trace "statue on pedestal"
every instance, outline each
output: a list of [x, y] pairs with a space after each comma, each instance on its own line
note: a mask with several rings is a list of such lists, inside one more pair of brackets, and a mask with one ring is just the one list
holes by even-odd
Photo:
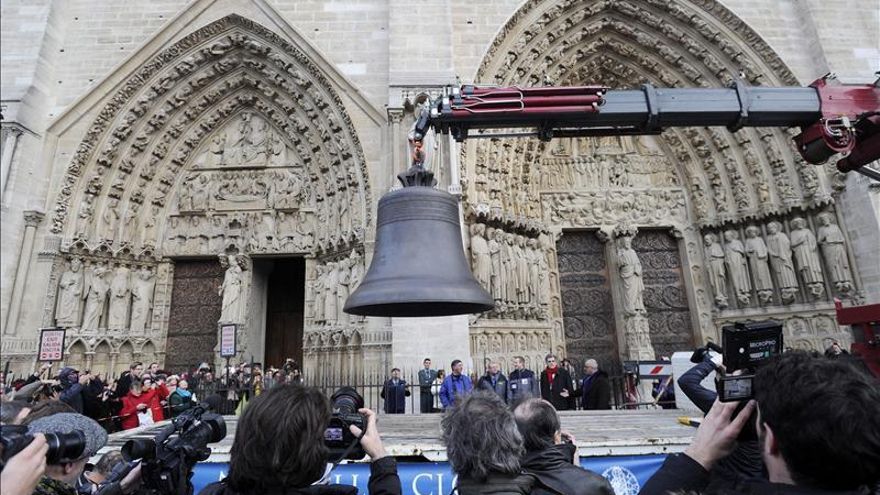
[[148, 313], [152, 307], [155, 284], [155, 277], [152, 271], [149, 267], [145, 266], [139, 270], [134, 278], [131, 291], [132, 299], [131, 332], [136, 335], [143, 334], [148, 327]]
[[244, 323], [242, 311], [246, 304], [243, 291], [245, 263], [247, 261], [243, 255], [220, 255], [221, 264], [226, 270], [223, 282], [219, 289], [219, 293], [222, 297], [222, 305], [220, 321], [232, 323]]
[[738, 237], [738, 233], [733, 230], [727, 230], [724, 234], [725, 242], [725, 249], [726, 265], [732, 281], [736, 297], [740, 304], [744, 305], [748, 305], [750, 301], [751, 288], [744, 246]]
[[806, 222], [803, 218], [797, 217], [790, 222], [792, 227], [790, 240], [798, 270], [803, 281], [809, 289], [811, 295], [815, 298], [821, 297], [824, 291], [821, 265], [818, 257], [817, 248], [817, 241], [814, 235], [806, 226]]
[[83, 298], [84, 282], [84, 276], [82, 268], [82, 261], [77, 258], [72, 258], [69, 263], [69, 267], [62, 275], [59, 280], [58, 293], [55, 311], [55, 318], [56, 324], [60, 327], [78, 327], [80, 322], [81, 302]]
[[618, 261], [618, 266], [623, 288], [623, 306], [625, 315], [631, 316], [645, 313], [643, 298], [644, 287], [642, 277], [642, 265], [635, 251], [631, 246], [633, 235], [618, 235], [618, 249], [617, 253]]
[[128, 325], [128, 313], [131, 301], [130, 280], [130, 270], [125, 264], [119, 264], [115, 270], [110, 285], [110, 300], [108, 316], [108, 329], [127, 329]]
[[725, 255], [722, 247], [717, 241], [717, 237], [713, 234], [709, 233], [704, 236], [704, 242], [709, 276], [708, 278], [714, 294], [715, 305], [722, 309], [728, 307], [728, 301], [726, 281]]
[[107, 297], [110, 287], [109, 283], [106, 279], [106, 275], [109, 270], [104, 262], [98, 262], [91, 272], [86, 278], [86, 289], [83, 295], [85, 302], [85, 307], [82, 328], [84, 330], [98, 330], [104, 313]]
[[746, 235], [745, 247], [748, 258], [749, 265], [754, 281], [755, 288], [759, 298], [765, 304], [772, 302], [773, 287], [768, 262], [769, 254], [768, 249], [764, 241], [760, 236], [760, 230], [755, 226], [750, 226], [745, 229]]
[[833, 222], [831, 213], [824, 212], [817, 216], [820, 226], [817, 233], [817, 242], [821, 246], [821, 250], [830, 274], [831, 280], [837, 290], [842, 293], [848, 293], [852, 288], [852, 282], [845, 245], [845, 238], [840, 228]]
[[792, 258], [792, 254], [790, 241], [786, 234], [781, 231], [781, 226], [778, 222], [772, 221], [767, 224], [767, 245], [771, 266], [773, 270], [780, 288], [781, 301], [786, 304], [793, 302], [798, 291], [798, 283]]

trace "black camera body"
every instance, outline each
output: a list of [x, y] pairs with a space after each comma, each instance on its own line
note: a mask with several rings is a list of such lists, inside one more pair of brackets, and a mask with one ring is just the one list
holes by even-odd
[[170, 494], [189, 495], [194, 491], [190, 481], [193, 466], [198, 462], [206, 460], [212, 451], [206, 445], [222, 440], [226, 435], [226, 425], [222, 415], [207, 412], [206, 406], [201, 404], [172, 419], [172, 424], [165, 427], [152, 439], [135, 439], [127, 441], [122, 448], [123, 457], [128, 461], [141, 460], [143, 485], [147, 492], [160, 495]]
[[325, 445], [328, 449], [328, 459], [334, 462], [344, 459], [357, 460], [361, 459], [367, 455], [356, 438], [348, 428], [353, 425], [366, 432], [366, 418], [357, 411], [365, 406], [363, 398], [353, 387], [342, 387], [334, 393], [331, 399], [333, 410], [332, 415], [324, 433]]
[[[44, 433], [49, 449], [46, 456], [47, 464], [55, 464], [81, 459], [87, 442], [84, 435], [80, 430], [68, 433]], [[1, 425], [0, 430], [0, 441], [3, 447], [2, 459], [0, 457], [0, 466], [4, 466], [9, 459], [28, 446], [33, 441], [34, 436], [28, 432], [28, 427], [23, 425]]]
[[746, 401], [754, 397], [753, 379], [756, 371], [763, 363], [774, 356], [782, 353], [783, 347], [782, 324], [771, 321], [751, 323], [735, 323], [734, 325], [722, 327], [722, 353], [725, 370], [723, 376], [719, 373], [716, 379], [716, 387], [719, 399], [723, 402]]

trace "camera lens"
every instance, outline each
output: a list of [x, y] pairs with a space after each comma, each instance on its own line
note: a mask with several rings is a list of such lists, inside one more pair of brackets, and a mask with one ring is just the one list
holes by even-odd
[[358, 410], [364, 407], [364, 399], [353, 387], [342, 387], [335, 392], [331, 398], [333, 410], [343, 415], [350, 414], [356, 414]]
[[58, 464], [62, 461], [68, 461], [82, 459], [86, 444], [86, 440], [84, 434], [80, 431], [59, 434], [49, 433], [44, 434], [49, 448], [46, 457], [48, 464]]

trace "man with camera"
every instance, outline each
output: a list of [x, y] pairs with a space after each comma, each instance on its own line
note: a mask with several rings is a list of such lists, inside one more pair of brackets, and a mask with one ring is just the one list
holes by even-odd
[[[338, 436], [344, 442], [349, 437], [358, 438], [357, 443], [371, 459], [371, 473], [367, 488], [371, 495], [397, 495], [402, 492], [395, 459], [386, 455], [377, 427], [375, 413], [362, 407], [362, 398], [351, 399], [351, 394], [336, 394], [333, 406], [321, 391], [312, 387], [281, 384], [265, 392], [249, 403], [237, 425], [235, 438], [231, 450], [228, 477], [203, 489], [199, 495], [306, 495], [311, 494], [334, 495], [357, 495], [357, 487], [342, 485], [328, 485], [333, 463], [340, 460], [338, 455], [331, 455], [331, 445]], [[338, 428], [334, 411], [346, 410], [345, 418], [356, 412], [362, 424], [366, 424], [365, 431], [351, 424], [345, 432]], [[358, 405], [360, 409], [350, 411]]]
[[[659, 471], [649, 480], [640, 493], [647, 495], [667, 493], [671, 491], [709, 493], [777, 494], [792, 493], [870, 493], [880, 481], [880, 424], [876, 420], [880, 415], [880, 385], [875, 379], [845, 360], [832, 360], [799, 351], [792, 351], [773, 358], [758, 369], [753, 381], [754, 399], [734, 415], [740, 403], [716, 401], [700, 426], [691, 444], [683, 454], [669, 456]], [[738, 436], [755, 410], [759, 446], [768, 474], [768, 479], [740, 480], [734, 486], [706, 491], [712, 468], [735, 449]]]
[[[37, 420], [29, 424], [27, 432], [13, 442], [8, 442], [8, 438], [3, 439], [8, 448], [12, 445], [22, 445], [30, 441], [28, 437], [41, 433], [46, 437], [50, 446], [46, 454], [46, 464], [45, 473], [34, 490], [34, 495], [76, 495], [75, 486], [85, 467], [88, 458], [96, 454], [107, 441], [107, 433], [93, 420], [77, 413], [58, 413]], [[8, 434], [4, 430], [4, 437]]]

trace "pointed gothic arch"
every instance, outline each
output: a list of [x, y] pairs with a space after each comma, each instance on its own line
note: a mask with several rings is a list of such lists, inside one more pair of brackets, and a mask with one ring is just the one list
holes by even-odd
[[[474, 80], [504, 85], [538, 85], [548, 83], [564, 85], [601, 84], [617, 88], [633, 87], [646, 82], [657, 86], [698, 87], [724, 87], [740, 72], [751, 84], [796, 85], [795, 77], [770, 47], [735, 15], [714, 0], [664, 2], [660, 1], [578, 2], [565, 0], [550, 2], [528, 1], [514, 14], [492, 42]], [[699, 225], [719, 225], [747, 218], [759, 218], [782, 213], [794, 208], [811, 208], [831, 202], [832, 187], [828, 178], [804, 162], [791, 148], [789, 133], [779, 129], [745, 129], [734, 134], [715, 128], [689, 128], [666, 131], [658, 144], [673, 161], [676, 173], [689, 192], [689, 207]], [[487, 174], [492, 163], [505, 163], [505, 170], [496, 171], [507, 187], [499, 201], [512, 204], [527, 197], [538, 200], [529, 186], [532, 164], [551, 153], [543, 142], [499, 140], [479, 143], [469, 149], [477, 173]], [[538, 208], [534, 205], [512, 213], [525, 217], [536, 217]]]
[[[340, 98], [324, 74], [294, 46], [253, 21], [232, 14], [203, 27], [165, 49], [126, 80], [99, 113], [80, 144], [66, 172], [60, 192], [55, 200], [51, 232], [63, 236], [62, 245], [80, 241], [90, 246], [106, 245], [115, 250], [125, 246], [132, 250], [153, 249], [159, 245], [164, 223], [172, 208], [171, 194], [183, 181], [195, 157], [222, 126], [248, 111], [268, 123], [274, 136], [290, 151], [291, 161], [302, 167], [303, 186], [309, 193], [310, 204], [304, 205], [315, 212], [317, 226], [335, 223], [340, 211], [348, 212], [351, 229], [342, 229], [338, 238], [330, 232], [315, 234], [315, 251], [334, 251], [361, 242], [370, 220], [371, 191], [364, 157], [357, 134]], [[133, 238], [136, 225], [153, 237]]]

